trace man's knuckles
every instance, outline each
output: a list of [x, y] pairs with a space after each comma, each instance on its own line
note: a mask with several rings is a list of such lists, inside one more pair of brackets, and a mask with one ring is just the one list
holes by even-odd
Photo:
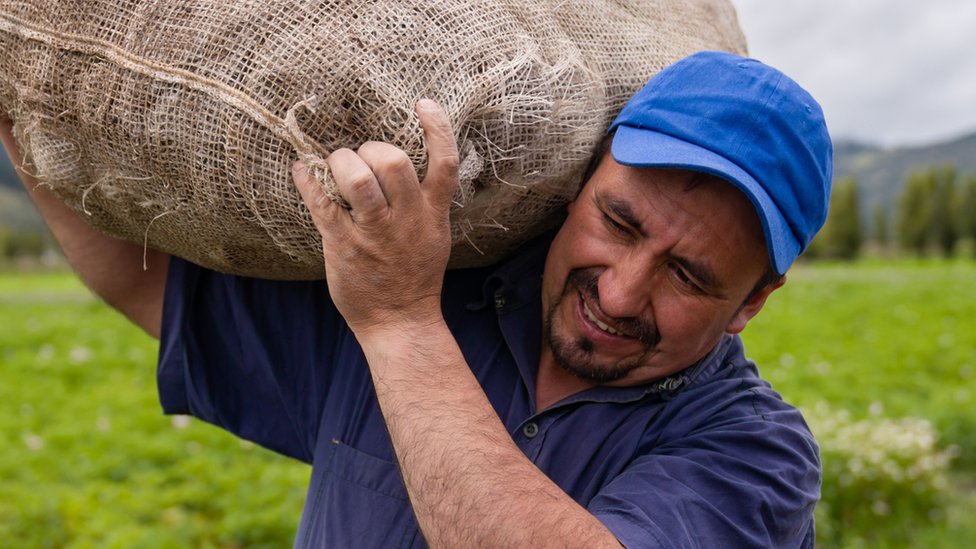
[[437, 174], [438, 177], [451, 178], [456, 178], [459, 170], [460, 160], [456, 150], [451, 153], [433, 156], [429, 160], [429, 174]]
[[[349, 194], [373, 198], [376, 198], [375, 193], [381, 192], [378, 186], [378, 182], [374, 173], [366, 169], [361, 169], [345, 175], [341, 182], [337, 181]], [[349, 199], [354, 198], [350, 195]]]
[[389, 143], [374, 141], [369, 141], [360, 146], [357, 153], [363, 160], [375, 170], [380, 169], [386, 169], [404, 171], [408, 169], [412, 171], [413, 169], [412, 163], [405, 151]]

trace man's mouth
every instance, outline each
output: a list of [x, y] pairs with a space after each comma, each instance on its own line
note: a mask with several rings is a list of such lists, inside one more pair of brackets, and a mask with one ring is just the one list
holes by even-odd
[[598, 319], [589, 307], [586, 301], [581, 294], [580, 298], [582, 302], [583, 310], [586, 316], [589, 320], [603, 331], [616, 336], [623, 336], [626, 335]]
[[608, 339], [604, 343], [611, 344], [624, 344], [626, 340], [636, 340], [648, 348], [655, 347], [660, 341], [660, 335], [656, 330], [653, 325], [638, 318], [614, 318], [606, 316], [600, 307], [598, 292], [598, 272], [592, 269], [574, 269], [568, 274], [562, 295], [557, 303], [571, 298], [575, 293], [577, 301], [576, 309], [579, 321], [585, 321], [587, 326], [593, 331], [591, 335], [605, 334]]

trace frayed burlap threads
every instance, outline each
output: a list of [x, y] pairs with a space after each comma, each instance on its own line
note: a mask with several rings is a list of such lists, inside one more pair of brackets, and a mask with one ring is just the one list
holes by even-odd
[[744, 52], [745, 44], [729, 0], [600, 2], [595, 0], [307, 1], [223, 0], [105, 1], [0, 1], [0, 108], [14, 119], [18, 142], [32, 172], [96, 227], [108, 233], [169, 252], [224, 272], [290, 279], [322, 277], [321, 244], [289, 176], [291, 162], [302, 157], [327, 187], [332, 184], [322, 158], [329, 151], [377, 139], [403, 147], [420, 171], [424, 169], [423, 139], [412, 105], [427, 96], [444, 105], [455, 124], [462, 159], [461, 182], [452, 211], [453, 267], [487, 264], [554, 223], [576, 191], [583, 168], [614, 112], [654, 73], [675, 60], [705, 48]]

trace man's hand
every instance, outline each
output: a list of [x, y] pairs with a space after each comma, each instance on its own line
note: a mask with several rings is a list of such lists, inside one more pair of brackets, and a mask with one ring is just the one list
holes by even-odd
[[420, 182], [410, 160], [403, 151], [387, 143], [366, 142], [356, 152], [341, 148], [330, 155], [327, 162], [341, 194], [350, 205], [349, 210], [329, 200], [323, 190], [301, 163], [296, 163], [293, 172], [295, 183], [322, 237], [326, 275], [331, 295], [338, 309], [356, 334], [373, 329], [381, 331], [387, 327], [406, 323], [416, 326], [436, 322], [440, 315], [440, 294], [451, 245], [449, 217], [450, 205], [457, 182], [458, 153], [449, 118], [439, 105], [429, 100], [421, 100], [415, 108], [427, 140], [428, 158], [427, 176]]
[[388, 144], [366, 142], [357, 152], [338, 150], [327, 161], [342, 196], [352, 206], [347, 210], [333, 203], [299, 163], [294, 171], [295, 182], [322, 236], [327, 276], [332, 298], [362, 346], [414, 512], [429, 547], [619, 547], [619, 543], [604, 525], [545, 476], [516, 446], [472, 373], [440, 311], [440, 294], [450, 249], [449, 205], [457, 182], [458, 153], [446, 114], [433, 102], [421, 101], [416, 109], [428, 143], [428, 175], [421, 184], [405, 153]]

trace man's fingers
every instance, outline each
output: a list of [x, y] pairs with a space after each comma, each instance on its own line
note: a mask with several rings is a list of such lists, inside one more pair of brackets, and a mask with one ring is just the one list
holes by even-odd
[[386, 197], [373, 171], [361, 157], [349, 149], [339, 149], [332, 153], [327, 159], [332, 175], [338, 187], [340, 193], [350, 205], [351, 215], [356, 223], [368, 222], [386, 215], [389, 205]]
[[440, 105], [429, 99], [421, 99], [416, 106], [416, 111], [425, 134], [428, 156], [428, 170], [422, 186], [423, 192], [429, 196], [435, 204], [444, 207], [448, 206], [456, 188], [458, 179], [459, 154], [450, 119]]
[[323, 225], [331, 225], [335, 219], [335, 210], [341, 209], [333, 203], [325, 193], [322, 186], [312, 175], [301, 161], [296, 161], [292, 168], [292, 176], [296, 187], [309, 210], [319, 231], [324, 232], [335, 228], [329, 229]]
[[405, 152], [392, 144], [374, 141], [370, 141], [363, 144], [357, 151], [358, 156], [364, 161], [379, 182], [380, 187], [388, 202], [393, 208], [410, 207], [419, 202], [420, 194], [419, 182], [413, 164]]

